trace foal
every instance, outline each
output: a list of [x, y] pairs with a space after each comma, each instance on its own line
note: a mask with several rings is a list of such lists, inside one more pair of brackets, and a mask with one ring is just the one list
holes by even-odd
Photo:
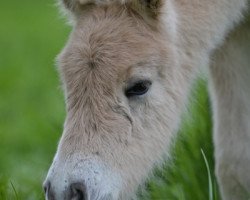
[[58, 149], [44, 184], [47, 200], [124, 200], [134, 198], [136, 190], [154, 167], [162, 162], [167, 155], [171, 141], [179, 126], [181, 112], [184, 108], [191, 85], [200, 67], [208, 67], [210, 74], [210, 89], [213, 108], [216, 173], [220, 186], [220, 190], [224, 200], [244, 200], [249, 198], [250, 184], [250, 105], [250, 23], [243, 16], [247, 10], [247, 0], [62, 0], [62, 4], [73, 22], [73, 30], [65, 47], [58, 57], [58, 64], [66, 98], [67, 116], [65, 121], [63, 134], [59, 144]]

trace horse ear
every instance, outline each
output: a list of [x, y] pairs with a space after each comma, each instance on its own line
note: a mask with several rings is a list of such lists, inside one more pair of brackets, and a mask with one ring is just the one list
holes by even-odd
[[70, 25], [74, 25], [78, 16], [79, 13], [81, 13], [83, 6], [86, 6], [86, 4], [89, 4], [95, 1], [93, 0], [57, 0], [58, 4], [59, 7], [62, 14], [65, 15]]
[[59, 4], [63, 6], [62, 7], [69, 11], [73, 12], [74, 13], [78, 8], [80, 4], [79, 5], [79, 0], [59, 0]]
[[141, 13], [142, 15], [148, 17], [146, 18], [157, 19], [160, 15], [163, 7], [164, 1], [165, 0], [133, 0], [132, 3], [132, 7]]

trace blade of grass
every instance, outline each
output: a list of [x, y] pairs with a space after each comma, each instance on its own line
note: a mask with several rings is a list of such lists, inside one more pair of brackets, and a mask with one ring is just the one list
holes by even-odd
[[211, 175], [209, 165], [205, 154], [203, 150], [201, 148], [201, 152], [204, 159], [207, 170], [208, 175], [209, 189], [209, 200], [213, 200], [214, 199], [213, 196], [213, 187]]
[[11, 180], [10, 182], [11, 186], [14, 192], [16, 200], [20, 199], [18, 197], [18, 196], [17, 192]]

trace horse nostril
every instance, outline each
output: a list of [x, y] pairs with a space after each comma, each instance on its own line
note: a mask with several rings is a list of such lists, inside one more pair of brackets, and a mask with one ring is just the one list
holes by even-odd
[[54, 200], [54, 198], [55, 200], [54, 195], [51, 189], [51, 184], [48, 180], [47, 184], [46, 182], [43, 187], [45, 195], [46, 196], [48, 200]]
[[78, 183], [74, 183], [70, 185], [71, 195], [71, 199], [78, 200], [85, 200], [89, 199], [87, 197], [87, 190], [85, 184], [80, 182], [76, 182]]
[[46, 194], [50, 187], [50, 182], [47, 182], [43, 184], [43, 189], [45, 194]]

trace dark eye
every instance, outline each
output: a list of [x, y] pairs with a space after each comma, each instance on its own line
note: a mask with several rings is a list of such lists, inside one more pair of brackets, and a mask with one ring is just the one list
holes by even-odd
[[147, 93], [152, 83], [151, 81], [147, 80], [141, 80], [143, 81], [139, 81], [132, 85], [132, 86], [125, 90], [125, 94], [128, 98], [130, 97], [143, 95], [143, 94]]

